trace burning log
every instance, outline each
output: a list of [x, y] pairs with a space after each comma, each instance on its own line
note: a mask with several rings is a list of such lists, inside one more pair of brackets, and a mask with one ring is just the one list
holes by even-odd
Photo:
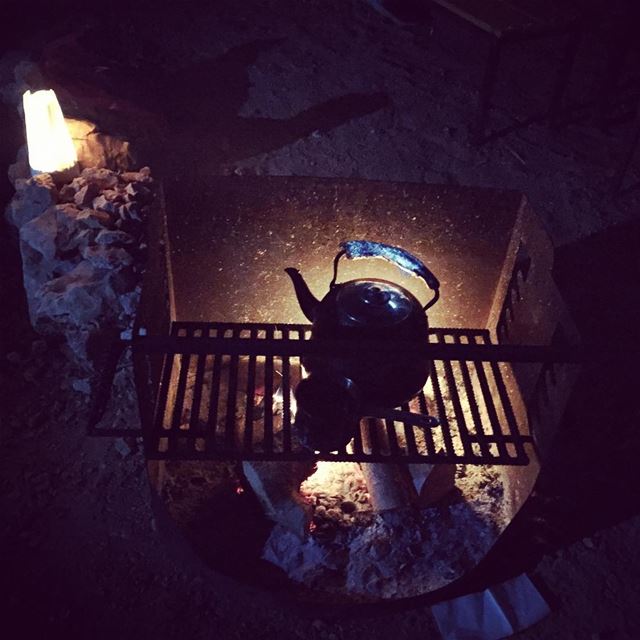
[[[366, 482], [373, 510], [378, 512], [393, 509], [416, 505], [418, 500], [418, 494], [407, 465], [384, 463], [361, 463], [360, 466]], [[363, 430], [363, 445], [365, 450], [371, 448], [371, 431], [375, 431], [375, 436], [379, 444], [380, 451], [384, 452], [388, 451], [388, 441], [386, 429], [381, 419], [370, 420], [370, 430]]]
[[422, 508], [429, 507], [437, 502], [450, 492], [455, 486], [456, 465], [452, 464], [440, 464], [436, 465], [424, 464], [409, 464], [408, 469], [418, 496], [417, 501], [417, 505]]
[[[365, 478], [373, 510], [378, 512], [411, 506], [422, 508], [431, 506], [442, 498], [454, 488], [456, 467], [452, 464], [433, 465], [429, 464], [392, 464], [385, 462], [381, 463], [361, 463], [360, 467]], [[370, 422], [371, 430], [375, 429], [375, 437], [382, 453], [388, 453], [389, 447], [387, 430], [382, 420], [377, 419]], [[371, 432], [367, 430], [363, 434], [363, 444], [366, 450], [371, 447]]]

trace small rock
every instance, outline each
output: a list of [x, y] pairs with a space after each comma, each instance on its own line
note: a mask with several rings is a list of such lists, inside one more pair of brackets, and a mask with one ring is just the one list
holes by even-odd
[[149, 182], [149, 175], [146, 175], [140, 172], [130, 171], [132, 172], [124, 172], [120, 174], [120, 178], [123, 182], [127, 183], [138, 182]]
[[102, 211], [112, 213], [116, 211], [116, 205], [113, 201], [109, 199], [103, 194], [102, 194], [97, 197], [93, 199], [92, 205], [93, 209]]
[[111, 226], [112, 222], [112, 217], [105, 211], [100, 211], [89, 208], [81, 210], [76, 219], [91, 228], [100, 229]]
[[150, 200], [151, 196], [151, 191], [145, 186], [139, 182], [132, 182], [128, 183], [125, 189], [125, 193], [132, 199], [138, 202], [145, 202]]
[[90, 245], [95, 244], [95, 239], [97, 235], [98, 230], [94, 228], [84, 229], [76, 234], [75, 238], [77, 250], [81, 252], [85, 248]]
[[[83, 261], [66, 274], [44, 284], [39, 293], [37, 306], [34, 316], [36, 327], [42, 322], [49, 323], [58, 318], [65, 332], [69, 342], [70, 336], [69, 327], [84, 327], [101, 316], [104, 307], [109, 306], [115, 299], [115, 295], [112, 290], [104, 271], [100, 271], [88, 262]], [[84, 340], [84, 336], [79, 336], [81, 344]]]
[[74, 201], [77, 206], [82, 207], [87, 207], [92, 204], [93, 201], [99, 193], [100, 190], [98, 186], [95, 182], [89, 182], [76, 193], [74, 197]]
[[74, 390], [87, 395], [91, 395], [91, 386], [88, 378], [83, 379], [74, 379], [71, 386]]
[[125, 316], [134, 317], [138, 308], [140, 297], [140, 291], [138, 287], [137, 289], [129, 292], [123, 293], [118, 296], [118, 300]]
[[118, 183], [118, 177], [116, 173], [106, 168], [87, 168], [82, 171], [81, 177], [85, 180], [87, 184], [95, 184], [100, 191], [105, 190], [115, 189]]
[[50, 174], [42, 174], [16, 185], [17, 191], [7, 208], [6, 215], [9, 222], [19, 229], [25, 224], [39, 216], [56, 203], [57, 197], [57, 191]]
[[141, 211], [139, 205], [135, 202], [129, 202], [129, 203], [122, 205], [117, 209], [120, 219], [124, 221], [141, 221]]
[[82, 251], [82, 257], [86, 260], [93, 266], [99, 269], [112, 269], [131, 265], [133, 262], [133, 258], [127, 251], [122, 248], [118, 247], [99, 245], [85, 247]]
[[96, 242], [101, 245], [123, 245], [132, 243], [136, 240], [132, 235], [126, 232], [118, 230], [101, 230], [96, 237]]
[[124, 438], [117, 438], [115, 442], [114, 446], [117, 452], [124, 458], [132, 453], [132, 449]]
[[75, 196], [76, 192], [74, 188], [70, 184], [66, 184], [60, 189], [59, 194], [59, 201], [63, 203], [70, 203], [74, 201]]

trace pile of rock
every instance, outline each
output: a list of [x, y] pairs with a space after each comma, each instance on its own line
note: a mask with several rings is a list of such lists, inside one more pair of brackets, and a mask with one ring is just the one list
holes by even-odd
[[19, 232], [25, 289], [32, 325], [42, 335], [63, 335], [74, 361], [84, 373], [92, 373], [93, 365], [89, 352], [91, 339], [108, 332], [127, 329], [132, 325], [139, 299], [142, 267], [145, 255], [145, 223], [155, 196], [154, 184], [148, 167], [135, 172], [114, 171], [105, 168], [86, 168], [70, 182], [61, 184], [48, 174], [42, 174], [28, 179], [16, 177], [13, 182], [17, 192], [5, 211], [7, 219]]

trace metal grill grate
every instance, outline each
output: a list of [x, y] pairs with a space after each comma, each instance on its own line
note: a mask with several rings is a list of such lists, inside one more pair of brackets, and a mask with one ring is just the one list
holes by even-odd
[[[429, 344], [458, 347], [455, 358], [445, 355], [433, 360], [431, 375], [423, 391], [409, 403], [383, 415], [363, 418], [355, 438], [343, 449], [329, 453], [315, 454], [301, 446], [297, 440], [294, 426], [295, 402], [293, 391], [303, 376], [300, 357], [318, 345], [310, 340], [311, 326], [303, 325], [173, 322], [169, 339], [162, 342], [164, 366], [154, 414], [145, 428], [145, 446], [148, 457], [156, 459], [217, 459], [298, 460], [310, 458], [338, 461], [454, 463], [519, 465], [529, 463], [524, 445], [533, 441], [516, 419], [501, 364], [474, 359], [473, 345], [491, 345], [488, 330], [430, 329]], [[138, 337], [133, 346], [148, 349], [147, 339]], [[428, 416], [438, 417], [439, 425], [429, 428]], [[465, 348], [471, 352], [468, 357], [459, 355]]]

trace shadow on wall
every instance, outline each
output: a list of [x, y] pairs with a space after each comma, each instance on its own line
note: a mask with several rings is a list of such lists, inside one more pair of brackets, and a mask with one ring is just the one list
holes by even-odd
[[[164, 171], [196, 170], [203, 165], [209, 169], [283, 147], [316, 131], [327, 131], [351, 120], [376, 111], [389, 105], [389, 98], [383, 93], [353, 93], [330, 99], [284, 119], [238, 116], [239, 111], [248, 98], [251, 85], [248, 69], [261, 55], [282, 43], [279, 39], [256, 40], [233, 48], [218, 57], [175, 66], [137, 60], [134, 67], [128, 60], [113, 60], [117, 53], [117, 39], [109, 47], [93, 40], [91, 31], [79, 36], [62, 39], [49, 46], [42, 57], [45, 74], [59, 90], [62, 101], [70, 103], [69, 115], [80, 115], [94, 119], [104, 128], [135, 140], [145, 128], [155, 135], [147, 136], [148, 152], [156, 158], [166, 156], [168, 164]], [[154, 153], [154, 143], [163, 145], [171, 153]]]

